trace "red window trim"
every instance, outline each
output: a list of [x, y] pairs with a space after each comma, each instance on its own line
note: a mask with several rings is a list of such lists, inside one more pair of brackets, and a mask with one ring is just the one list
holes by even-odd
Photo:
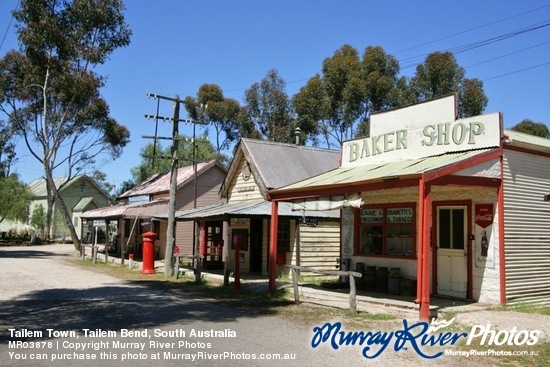
[[[417, 213], [416, 202], [402, 202], [404, 203], [381, 204], [362, 205], [361, 209], [356, 209], [354, 215], [354, 256], [378, 258], [407, 259], [416, 260], [416, 249], [417, 217]], [[413, 212], [412, 231], [412, 256], [388, 255], [386, 253], [387, 240], [386, 231], [387, 225], [391, 226], [395, 225], [386, 223], [387, 209], [393, 208], [412, 208]], [[360, 229], [362, 226], [360, 222], [360, 210], [364, 209], [383, 209], [383, 221], [381, 224], [383, 227], [383, 250], [384, 254], [367, 254], [359, 253]]]

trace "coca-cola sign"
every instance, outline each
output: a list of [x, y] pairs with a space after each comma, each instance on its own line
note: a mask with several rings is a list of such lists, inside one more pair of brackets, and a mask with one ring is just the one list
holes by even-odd
[[487, 228], [489, 226], [493, 224], [494, 215], [493, 214], [493, 204], [477, 204], [475, 207], [475, 224], [483, 228]]

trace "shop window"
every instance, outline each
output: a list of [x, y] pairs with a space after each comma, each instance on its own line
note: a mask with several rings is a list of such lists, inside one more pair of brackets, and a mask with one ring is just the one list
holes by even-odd
[[286, 219], [280, 218], [278, 223], [277, 248], [277, 252], [281, 253], [290, 251], [290, 220]]
[[365, 207], [357, 211], [357, 240], [355, 255], [378, 256], [388, 256], [411, 257], [415, 257], [415, 210], [414, 204], [400, 205], [398, 206], [387, 206]]

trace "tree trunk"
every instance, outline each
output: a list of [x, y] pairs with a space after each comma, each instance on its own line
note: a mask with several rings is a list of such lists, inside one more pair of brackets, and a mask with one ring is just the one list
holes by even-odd
[[74, 247], [79, 252], [81, 247], [80, 240], [73, 225], [71, 216], [53, 180], [52, 172], [46, 168], [46, 174], [49, 185], [52, 191], [53, 196], [58, 207], [64, 220], [71, 237]]
[[49, 180], [46, 179], [47, 204], [46, 219], [46, 223], [45, 227], [44, 234], [46, 240], [50, 240], [51, 238], [51, 233], [52, 223], [54, 204], [54, 197], [52, 193], [52, 190], [50, 186]]

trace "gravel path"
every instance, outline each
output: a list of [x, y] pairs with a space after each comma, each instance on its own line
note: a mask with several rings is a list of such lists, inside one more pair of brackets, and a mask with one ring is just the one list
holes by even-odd
[[[362, 357], [362, 347], [342, 345], [336, 350], [323, 342], [316, 348], [311, 347], [315, 325], [307, 321], [251, 310], [240, 309], [196, 295], [149, 287], [140, 282], [123, 280], [75, 266], [66, 261], [66, 257], [74, 256], [72, 245], [49, 245], [32, 247], [0, 247], [0, 267], [2, 274], [0, 285], [0, 366], [7, 366], [203, 366], [364, 366], [371, 363], [390, 364], [394, 367], [418, 365], [428, 363], [435, 366], [461, 366], [465, 364], [494, 365], [496, 360], [450, 356], [444, 356], [430, 361], [420, 358], [411, 344], [395, 353], [395, 337], [378, 358], [368, 360]], [[482, 311], [458, 314], [456, 320], [466, 325], [485, 324], [489, 321], [496, 328], [541, 329], [546, 339], [550, 332], [550, 317], [508, 312]], [[396, 331], [404, 327], [402, 320], [389, 321], [369, 321], [364, 330], [374, 333], [389, 328]], [[289, 360], [254, 360], [245, 358], [253, 354], [265, 357], [272, 354], [296, 356]], [[9, 341], [54, 343], [23, 348], [10, 348]], [[117, 337], [98, 334], [85, 336], [83, 329], [114, 331]], [[47, 328], [57, 332], [78, 332], [74, 335], [46, 337]], [[199, 333], [217, 331], [226, 336], [191, 335], [192, 329]], [[445, 350], [445, 347], [427, 348], [421, 350], [430, 355]], [[9, 329], [23, 333], [41, 331], [44, 335], [11, 335]], [[147, 331], [148, 335], [123, 336], [121, 332], [126, 329], [133, 333]], [[195, 356], [196, 361], [167, 359], [171, 357]], [[47, 360], [39, 361], [29, 359], [43, 355]], [[72, 358], [52, 362], [53, 355], [62, 358]], [[130, 343], [123, 348], [114, 342]], [[121, 362], [123, 357], [138, 358]], [[305, 306], [315, 312], [315, 306]], [[333, 324], [340, 320], [326, 320]], [[85, 360], [75, 360], [82, 355]], [[213, 358], [228, 356], [222, 360]], [[77, 343], [97, 343], [83, 345]]]

